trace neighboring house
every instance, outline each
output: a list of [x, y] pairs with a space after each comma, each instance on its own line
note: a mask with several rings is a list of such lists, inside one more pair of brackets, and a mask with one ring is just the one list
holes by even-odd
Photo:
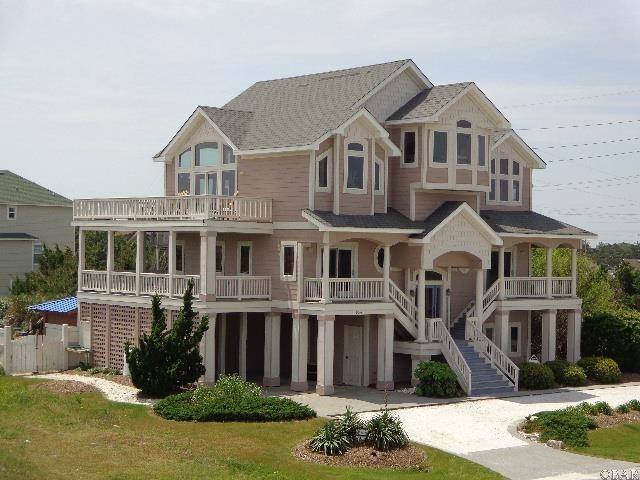
[[65, 324], [73, 326], [77, 325], [77, 297], [67, 297], [65, 298], [50, 301], [39, 304], [29, 306], [28, 308], [40, 314], [44, 320], [43, 324], [52, 324], [61, 325]]
[[[256, 83], [221, 108], [199, 106], [153, 160], [165, 166], [165, 197], [75, 200], [74, 225], [80, 227], [79, 317], [92, 323], [92, 348], [95, 365], [123, 368], [123, 344], [150, 329], [150, 294], [159, 293], [171, 322], [181, 305], [181, 297], [190, 278], [196, 283], [198, 312], [209, 315], [210, 327], [202, 347], [208, 382], [227, 371], [262, 380], [265, 386], [290, 383], [292, 390], [306, 390], [311, 380], [319, 394], [331, 394], [336, 384], [373, 385], [380, 389], [394, 389], [394, 382], [409, 380], [415, 362], [442, 354], [467, 392], [480, 395], [516, 389], [518, 370], [514, 363], [526, 359], [530, 352], [531, 311], [543, 311], [543, 361], [556, 357], [556, 311], [568, 309], [568, 358], [575, 361], [580, 355], [581, 300], [576, 297], [576, 250], [593, 234], [532, 211], [532, 171], [546, 167], [543, 161], [510, 127], [510, 123], [473, 82], [434, 86], [410, 59], [382, 64]], [[573, 274], [567, 278], [531, 277], [530, 248], [546, 247], [549, 265], [553, 248], [566, 247], [573, 251]], [[169, 263], [166, 273], [144, 272], [144, 232], [167, 232]], [[139, 245], [135, 272], [114, 271], [113, 237], [115, 232], [135, 232]], [[86, 230], [108, 231], [107, 271], [84, 269], [84, 239]]]
[[0, 170], [0, 296], [7, 295], [12, 281], [37, 267], [38, 259], [44, 245], [51, 248], [57, 245], [61, 248], [67, 247], [74, 248], [74, 229], [71, 225], [72, 217], [72, 201], [7, 170]]

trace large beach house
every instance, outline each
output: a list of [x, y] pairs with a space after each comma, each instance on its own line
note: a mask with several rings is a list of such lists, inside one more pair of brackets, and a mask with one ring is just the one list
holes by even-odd
[[[542, 361], [556, 358], [557, 311], [567, 311], [567, 359], [576, 360], [580, 355], [581, 300], [576, 296], [576, 252], [591, 233], [532, 211], [532, 173], [546, 164], [511, 128], [510, 122], [473, 82], [435, 86], [410, 59], [375, 65], [258, 82], [221, 107], [198, 106], [165, 147], [152, 158], [164, 166], [164, 197], [74, 200], [73, 225], [79, 227], [78, 317], [91, 322], [93, 360], [96, 365], [123, 368], [123, 345], [149, 330], [151, 294], [160, 293], [170, 321], [178, 311], [188, 280], [196, 282], [196, 310], [210, 317], [210, 328], [202, 342], [207, 382], [229, 371], [261, 381], [267, 386], [286, 384], [298, 392], [313, 387], [320, 394], [331, 394], [338, 384], [394, 389], [394, 382], [409, 381], [416, 361], [442, 355], [454, 370], [468, 394], [488, 394], [517, 389], [518, 363], [530, 356], [532, 311], [542, 311]], [[85, 268], [85, 241], [89, 231], [107, 231], [106, 269]], [[137, 238], [135, 268], [122, 272], [115, 267], [114, 236]], [[552, 255], [555, 248], [572, 249], [572, 276], [552, 276]], [[531, 249], [546, 248], [546, 276], [531, 276]], [[154, 235], [154, 249], [165, 248], [167, 260], [148, 267], [145, 237]]]

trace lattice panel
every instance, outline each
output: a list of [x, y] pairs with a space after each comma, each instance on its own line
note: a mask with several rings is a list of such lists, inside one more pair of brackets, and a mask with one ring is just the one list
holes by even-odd
[[138, 312], [139, 318], [139, 336], [142, 336], [142, 334], [150, 334], [151, 330], [152, 322], [152, 310], [145, 308], [139, 308]]
[[102, 367], [106, 367], [108, 362], [107, 349], [107, 306], [96, 304], [82, 304], [83, 310], [86, 314], [84, 307], [89, 307], [89, 317], [91, 324], [91, 346], [94, 366]]
[[79, 308], [79, 319], [82, 321], [91, 321], [91, 304], [87, 303], [80, 303]]
[[134, 307], [115, 305], [110, 306], [110, 342], [109, 363], [110, 367], [122, 370], [124, 363], [124, 346], [127, 341], [134, 342], [135, 326], [136, 313]]

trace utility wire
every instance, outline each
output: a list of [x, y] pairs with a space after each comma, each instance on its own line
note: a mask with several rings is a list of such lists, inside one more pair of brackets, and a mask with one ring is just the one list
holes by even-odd
[[612, 157], [616, 156], [633, 154], [640, 153], [640, 150], [635, 150], [631, 151], [623, 152], [618, 152], [605, 154], [586, 156], [578, 157], [563, 159], [552, 159], [547, 161], [546, 163], [563, 162], [570, 162], [580, 160], [584, 160], [600, 158]]
[[632, 120], [625, 120], [604, 122], [585, 124], [581, 124], [558, 126], [546, 126], [538, 127], [518, 128], [514, 128], [514, 130], [522, 131], [541, 130], [563, 129], [605, 126], [625, 124], [632, 123], [636, 123], [640, 122], [640, 119], [636, 119]]
[[533, 150], [544, 149], [564, 148], [573, 147], [578, 147], [594, 145], [614, 143], [624, 142], [631, 141], [640, 140], [640, 137], [629, 137], [631, 138], [622, 139], [610, 140], [594, 142], [560, 145], [542, 146], [536, 147], [532, 147]]
[[625, 176], [618, 176], [607, 178], [597, 179], [593, 179], [580, 181], [560, 183], [550, 184], [546, 184], [535, 186], [538, 188], [543, 188], [563, 186], [568, 186], [583, 185], [603, 183], [622, 180], [625, 181], [640, 178], [640, 173], [635, 175]]
[[640, 89], [633, 89], [635, 90], [630, 90], [607, 93], [594, 95], [575, 97], [569, 97], [565, 98], [532, 103], [525, 104], [511, 105], [502, 108], [519, 108], [549, 104], [569, 102], [579, 100], [583, 100], [599, 98], [613, 96], [618, 96], [631, 94], [640, 93]]

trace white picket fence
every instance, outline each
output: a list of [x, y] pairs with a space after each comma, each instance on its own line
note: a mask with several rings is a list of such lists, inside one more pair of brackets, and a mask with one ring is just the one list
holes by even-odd
[[0, 364], [7, 374], [41, 372], [64, 370], [77, 365], [80, 359], [77, 353], [68, 350], [69, 345], [90, 349], [90, 327], [88, 322], [81, 322], [78, 327], [65, 325], [45, 324], [45, 335], [31, 335], [23, 336], [12, 339], [12, 327], [5, 327], [0, 330]]

